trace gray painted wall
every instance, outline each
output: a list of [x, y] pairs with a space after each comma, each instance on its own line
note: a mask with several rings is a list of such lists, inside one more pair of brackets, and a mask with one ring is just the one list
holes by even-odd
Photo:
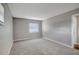
[[[14, 23], [13, 27], [14, 35], [14, 39], [15, 41], [19, 40], [32, 39], [42, 38], [42, 23], [41, 25], [42, 21], [36, 20], [25, 19], [19, 18], [14, 18], [13, 25]], [[39, 32], [37, 33], [29, 33], [29, 23], [35, 23], [39, 24]]]
[[7, 4], [3, 4], [4, 8], [4, 21], [5, 21], [4, 25], [0, 25], [0, 52], [1, 56], [3, 54], [9, 54], [10, 50], [12, 46], [13, 41], [13, 37], [12, 24], [13, 20], [12, 22], [12, 17], [8, 7]]
[[45, 38], [49, 38], [50, 40], [54, 40], [58, 42], [63, 43], [66, 45], [71, 46], [72, 41], [71, 37], [71, 33], [72, 21], [72, 15], [78, 13], [79, 13], [79, 9], [78, 9], [71, 11], [60, 15], [54, 16], [56, 17], [52, 17], [48, 19], [43, 21], [43, 28], [42, 26], [43, 30], [43, 37]]

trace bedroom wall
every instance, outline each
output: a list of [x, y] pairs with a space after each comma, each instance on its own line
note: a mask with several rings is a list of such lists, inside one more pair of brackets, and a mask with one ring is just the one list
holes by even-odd
[[[15, 41], [22, 40], [36, 39], [42, 38], [42, 21], [36, 20], [27, 19], [19, 18], [14, 18], [13, 26], [14, 30], [13, 28], [14, 34], [14, 39]], [[35, 33], [30, 33], [29, 30], [29, 24], [31, 23], [37, 23], [39, 26], [39, 32]]]
[[72, 39], [71, 35], [72, 29], [71, 30], [72, 26], [72, 15], [75, 14], [79, 13], [79, 9], [77, 9], [70, 11], [56, 16], [55, 16], [43, 21], [43, 28], [42, 26], [43, 30], [43, 37], [49, 39], [49, 40], [53, 40], [60, 43], [64, 44], [68, 46], [71, 46], [72, 44]]
[[2, 55], [7, 54], [11, 53], [10, 52], [11, 46], [12, 48], [13, 40], [13, 24], [12, 26], [13, 22], [12, 15], [11, 14], [7, 4], [2, 4], [4, 8], [4, 21], [5, 21], [3, 25], [0, 25], [0, 55], [4, 54]]

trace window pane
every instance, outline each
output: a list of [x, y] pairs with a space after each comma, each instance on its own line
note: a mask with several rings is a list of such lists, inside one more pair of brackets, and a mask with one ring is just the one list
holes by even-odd
[[39, 27], [37, 23], [30, 23], [29, 26], [29, 32], [32, 33], [39, 32]]

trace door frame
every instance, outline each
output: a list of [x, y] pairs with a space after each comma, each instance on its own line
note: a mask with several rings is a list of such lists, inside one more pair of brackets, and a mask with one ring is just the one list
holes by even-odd
[[78, 14], [73, 14], [72, 17], [72, 25], [71, 32], [72, 30], [71, 35], [72, 33], [71, 37], [72, 35], [72, 46], [70, 47], [74, 48], [74, 45], [77, 41], [77, 16], [79, 16], [79, 12]]

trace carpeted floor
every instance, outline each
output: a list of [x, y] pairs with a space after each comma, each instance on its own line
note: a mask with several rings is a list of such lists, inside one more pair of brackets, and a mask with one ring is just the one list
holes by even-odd
[[79, 51], [74, 49], [69, 48], [62, 45], [58, 44], [54, 42], [43, 39], [34, 39], [32, 40], [28, 40], [16, 42], [14, 43], [10, 53], [10, 55], [78, 55], [79, 53]]

